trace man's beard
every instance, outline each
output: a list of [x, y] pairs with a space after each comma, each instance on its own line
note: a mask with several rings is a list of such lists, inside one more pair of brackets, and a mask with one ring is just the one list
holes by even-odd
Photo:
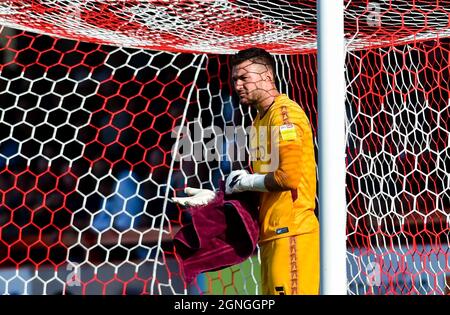
[[[243, 105], [255, 107], [257, 105], [257, 101], [255, 99], [251, 99], [248, 96], [241, 98], [240, 96], [240, 103]], [[245, 98], [246, 101], [244, 102], [242, 102], [242, 99]]]

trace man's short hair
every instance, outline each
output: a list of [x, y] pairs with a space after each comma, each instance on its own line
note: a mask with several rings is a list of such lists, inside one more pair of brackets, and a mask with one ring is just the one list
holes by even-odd
[[250, 60], [266, 65], [273, 74], [275, 74], [275, 62], [274, 58], [270, 53], [265, 50], [261, 48], [247, 48], [249, 49], [242, 50], [233, 55], [231, 59], [231, 64], [233, 67], [238, 65], [245, 61]]

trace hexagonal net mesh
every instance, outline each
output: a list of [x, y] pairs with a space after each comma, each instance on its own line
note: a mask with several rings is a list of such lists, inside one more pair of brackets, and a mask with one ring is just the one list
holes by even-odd
[[[105, 45], [52, 37], [2, 26], [0, 80], [2, 92], [0, 166], [0, 192], [2, 200], [0, 211], [0, 292], [14, 294], [177, 294], [239, 293], [254, 294], [259, 292], [259, 264], [257, 254], [241, 265], [217, 272], [202, 275], [191, 284], [184, 283], [171, 241], [181, 224], [190, 221], [188, 213], [168, 200], [175, 195], [181, 196], [185, 186], [217, 189], [219, 180], [232, 169], [247, 167], [247, 161], [232, 161], [224, 147], [220, 159], [211, 161], [191, 160], [191, 153], [173, 149], [182, 134], [176, 127], [185, 127], [193, 132], [191, 147], [200, 147], [201, 152], [217, 146], [217, 137], [229, 127], [248, 126], [254, 114], [251, 109], [239, 106], [230, 87], [230, 70], [227, 55], [175, 53]], [[316, 122], [315, 85], [315, 54], [276, 55], [280, 90], [289, 94], [303, 105], [312, 122]], [[181, 154], [176, 160], [174, 151]], [[225, 141], [225, 146], [234, 145]]]
[[[239, 105], [231, 89], [227, 53], [255, 45], [276, 53], [278, 86], [302, 106], [316, 131], [316, 20], [315, 1], [245, 1], [236, 0], [62, 1], [56, 0], [0, 2], [0, 59], [1, 106], [0, 111], [0, 292], [11, 294], [184, 294], [235, 293], [254, 294], [259, 292], [259, 264], [257, 254], [241, 265], [200, 276], [191, 284], [184, 284], [171, 240], [181, 224], [190, 221], [187, 213], [170, 202], [169, 197], [182, 194], [184, 185], [212, 188], [232, 169], [247, 167], [247, 161], [233, 161], [226, 147], [240, 144], [225, 142], [218, 161], [191, 160], [190, 152], [183, 152], [176, 160], [172, 149], [180, 140], [179, 126], [200, 131], [189, 145], [205, 151], [217, 146], [216, 138], [228, 127], [248, 126], [255, 112]], [[347, 99], [347, 140], [348, 266], [349, 294], [441, 294], [449, 289], [449, 171], [449, 87], [449, 1], [387, 1], [347, 0], [345, 4]]]
[[346, 25], [356, 17], [361, 30], [349, 37], [348, 47], [354, 47], [352, 40], [358, 41], [358, 49], [348, 49], [346, 60], [347, 92], [347, 183], [346, 192], [348, 214], [347, 221], [349, 294], [444, 294], [450, 291], [449, 266], [450, 160], [449, 114], [450, 110], [448, 77], [450, 73], [449, 1], [351, 1], [347, 8], [354, 8], [361, 4], [357, 10], [346, 10]]
[[121, 0], [117, 1], [105, 0], [36, 0], [22, 1], [11, 0], [0, 3], [1, 13], [0, 19], [3, 25], [68, 38], [73, 38], [89, 42], [176, 52], [191, 52], [230, 53], [253, 44], [257, 45], [276, 53], [292, 53], [301, 50], [312, 51], [315, 47], [315, 1], [311, 0], [297, 2], [281, 0], [244, 1], [240, 0]]

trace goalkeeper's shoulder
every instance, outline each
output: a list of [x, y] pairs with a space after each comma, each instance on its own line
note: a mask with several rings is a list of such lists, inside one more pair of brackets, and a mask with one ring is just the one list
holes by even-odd
[[305, 113], [298, 103], [288, 98], [286, 98], [281, 101], [276, 103], [270, 111], [270, 125], [275, 126], [280, 126], [290, 124], [294, 124], [300, 127], [301, 129], [310, 128], [309, 120]]

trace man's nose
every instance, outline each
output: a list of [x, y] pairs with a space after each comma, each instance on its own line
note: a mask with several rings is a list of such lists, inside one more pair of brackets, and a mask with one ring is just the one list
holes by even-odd
[[243, 86], [241, 81], [235, 81], [234, 86], [236, 91], [238, 91], [242, 90]]

